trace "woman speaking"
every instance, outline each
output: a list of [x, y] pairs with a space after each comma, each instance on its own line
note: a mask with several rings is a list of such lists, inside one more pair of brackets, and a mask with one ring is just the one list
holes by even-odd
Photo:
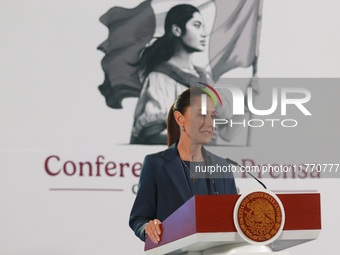
[[[192, 88], [186, 90], [179, 95], [170, 109], [168, 116], [167, 128], [168, 136], [168, 149], [145, 157], [141, 172], [138, 188], [138, 191], [130, 216], [129, 224], [139, 238], [144, 241], [147, 235], [155, 243], [159, 243], [162, 232], [160, 226], [161, 222], [193, 196], [195, 195], [230, 194], [237, 194], [234, 178], [231, 172], [224, 172], [222, 178], [204, 178], [195, 178], [197, 173], [193, 170], [196, 166], [203, 167], [211, 163], [223, 166], [228, 166], [228, 163], [223, 159], [207, 151], [202, 145], [210, 142], [214, 129], [213, 121], [216, 115], [216, 111], [214, 103], [211, 97], [201, 90], [196, 88]], [[206, 115], [201, 115], [201, 97], [205, 94], [207, 98], [207, 104]]]

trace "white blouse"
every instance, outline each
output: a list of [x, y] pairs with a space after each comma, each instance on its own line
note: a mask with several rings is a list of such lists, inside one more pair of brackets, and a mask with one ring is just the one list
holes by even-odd
[[[172, 105], [175, 101], [179, 94], [181, 94], [184, 90], [188, 89], [188, 87], [176, 81], [167, 75], [159, 72], [154, 71], [149, 74], [145, 80], [141, 92], [140, 97], [136, 106], [134, 117], [135, 119], [132, 131], [132, 137], [138, 137], [141, 130], [145, 125], [153, 122], [164, 123], [165, 128], [166, 126], [168, 113]], [[230, 109], [228, 100], [220, 94], [222, 98], [223, 106], [223, 114], [221, 114], [221, 107], [217, 107], [217, 118], [230, 118]], [[180, 69], [184, 72], [192, 74], [197, 77], [200, 77], [196, 70]]]

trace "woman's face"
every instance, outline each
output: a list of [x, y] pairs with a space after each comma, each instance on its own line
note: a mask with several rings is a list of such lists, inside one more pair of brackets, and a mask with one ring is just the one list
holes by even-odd
[[206, 34], [204, 22], [203, 18], [201, 14], [197, 12], [195, 12], [192, 17], [186, 24], [186, 31], [182, 38], [183, 43], [190, 48], [196, 51], [202, 51], [205, 49], [206, 41]]
[[190, 137], [190, 142], [201, 144], [205, 144], [209, 143], [212, 137], [214, 130], [214, 120], [216, 116], [216, 111], [214, 103], [210, 96], [207, 96], [207, 114], [202, 116], [201, 111], [201, 97], [199, 96], [191, 99], [193, 102], [191, 106], [187, 110], [185, 114], [185, 118], [184, 125], [186, 132]]

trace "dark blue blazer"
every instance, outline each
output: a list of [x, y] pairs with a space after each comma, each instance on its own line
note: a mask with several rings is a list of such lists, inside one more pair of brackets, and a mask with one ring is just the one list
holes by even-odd
[[[145, 241], [145, 235], [144, 230], [149, 220], [158, 219], [162, 222], [165, 219], [193, 196], [186, 178], [181, 160], [178, 154], [177, 147], [178, 141], [164, 151], [152, 154], [146, 156], [143, 163], [138, 187], [138, 191], [130, 216], [129, 224], [137, 236], [143, 241]], [[218, 194], [237, 194], [234, 178], [231, 172], [222, 173], [222, 178], [214, 178]], [[221, 166], [228, 166], [228, 163], [224, 159], [217, 156], [204, 149], [202, 145], [202, 154], [205, 159], [210, 156], [212, 164], [218, 164]]]

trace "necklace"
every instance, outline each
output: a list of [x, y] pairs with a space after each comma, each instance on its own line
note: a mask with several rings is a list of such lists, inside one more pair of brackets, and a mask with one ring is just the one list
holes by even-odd
[[[193, 180], [192, 178], [193, 183], [195, 183], [197, 179], [196, 177], [195, 179], [195, 175], [198, 173], [196, 171], [195, 174], [193, 174], [192, 173], [185, 163], [184, 163], [182, 159], [181, 160], [186, 170], [187, 169], [190, 173], [192, 175], [193, 175]], [[199, 164], [199, 168], [200, 166], [202, 162], [200, 162]]]

